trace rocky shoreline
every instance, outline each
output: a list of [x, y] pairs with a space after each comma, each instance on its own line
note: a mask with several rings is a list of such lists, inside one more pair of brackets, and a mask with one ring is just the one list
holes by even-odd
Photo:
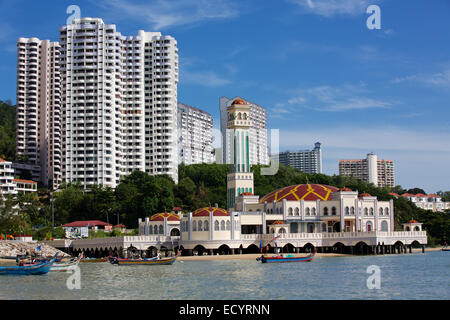
[[31, 253], [35, 253], [36, 249], [40, 244], [41, 247], [41, 254], [44, 256], [52, 256], [58, 253], [66, 257], [70, 257], [67, 254], [55, 248], [40, 242], [31, 242], [9, 241], [0, 241], [0, 264], [3, 264], [4, 261], [3, 257], [15, 257], [18, 255], [26, 254], [27, 252]]

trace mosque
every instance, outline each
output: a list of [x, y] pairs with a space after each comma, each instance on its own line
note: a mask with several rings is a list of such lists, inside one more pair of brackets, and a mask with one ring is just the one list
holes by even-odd
[[227, 177], [227, 209], [216, 207], [202, 208], [184, 215], [179, 211], [159, 214], [139, 221], [139, 232], [141, 236], [157, 236], [170, 237], [177, 247], [189, 255], [256, 253], [261, 251], [272, 252], [278, 248], [285, 252], [308, 252], [316, 249], [320, 252], [373, 253], [390, 252], [406, 252], [407, 248], [422, 246], [427, 243], [427, 236], [420, 223], [416, 221], [404, 225], [404, 232], [394, 232], [394, 208], [393, 201], [380, 201], [374, 196], [345, 188], [340, 189], [332, 186], [317, 184], [304, 184], [289, 186], [274, 191], [262, 197], [254, 194], [254, 177], [250, 169], [249, 150], [250, 107], [242, 99], [236, 99], [228, 108], [228, 134], [233, 135], [230, 143], [234, 162]]

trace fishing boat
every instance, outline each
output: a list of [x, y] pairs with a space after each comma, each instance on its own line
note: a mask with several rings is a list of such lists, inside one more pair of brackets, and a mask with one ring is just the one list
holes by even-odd
[[83, 263], [99, 263], [108, 262], [109, 260], [108, 256], [107, 258], [84, 258], [80, 261]]
[[83, 255], [81, 253], [78, 258], [73, 259], [68, 263], [54, 263], [50, 270], [52, 272], [58, 271], [63, 272], [68, 271], [70, 267], [78, 266], [78, 265], [82, 259]]
[[110, 258], [110, 260], [111, 264], [116, 265], [167, 265], [171, 265], [175, 263], [177, 259], [181, 254], [181, 250], [175, 257], [166, 258], [138, 259], [126, 259], [114, 258], [116, 257]]
[[41, 263], [30, 265], [8, 266], [0, 267], [0, 275], [40, 275], [47, 274], [50, 270], [54, 263], [57, 257], [58, 252], [51, 260]]
[[293, 255], [279, 255], [270, 257], [268, 256], [263, 255], [255, 260], [260, 261], [263, 263], [271, 263], [292, 262], [308, 262], [312, 261], [313, 257], [315, 256], [315, 252], [305, 257], [296, 257]]

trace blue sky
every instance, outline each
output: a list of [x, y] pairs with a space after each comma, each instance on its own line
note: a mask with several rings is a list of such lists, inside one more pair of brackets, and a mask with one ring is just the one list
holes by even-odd
[[[174, 36], [178, 40], [180, 59], [179, 101], [210, 111], [219, 127], [219, 98], [240, 96], [268, 108], [268, 128], [280, 129], [281, 150], [310, 149], [317, 140], [323, 143], [325, 174], [338, 173], [338, 159], [361, 158], [373, 151], [380, 157], [395, 160], [396, 182], [406, 188], [418, 186], [429, 192], [450, 189], [450, 32], [450, 0], [425, 1], [361, 0], [269, 0], [263, 1], [207, 0], [140, 1], [136, 0], [0, 1], [0, 99], [16, 101], [16, 41], [18, 37], [37, 37], [43, 39], [58, 40], [58, 26], [66, 24], [68, 5], [79, 5], [82, 17], [101, 17], [107, 23], [115, 23], [122, 35], [136, 35], [138, 30], [157, 31]], [[381, 30], [368, 30], [366, 8], [373, 3], [381, 8]]]

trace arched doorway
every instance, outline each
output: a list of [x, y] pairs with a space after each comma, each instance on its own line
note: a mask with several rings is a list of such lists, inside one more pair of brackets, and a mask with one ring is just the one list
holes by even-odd
[[128, 246], [127, 253], [127, 257], [131, 259], [136, 258], [140, 258], [140, 254], [139, 250], [135, 247], [134, 246], [130, 246], [129, 248]]
[[203, 256], [206, 251], [206, 248], [201, 245], [197, 245], [193, 250], [193, 254], [197, 256]]
[[282, 249], [282, 252], [285, 253], [295, 253], [295, 248], [291, 243], [287, 243]]
[[308, 223], [307, 226], [307, 232], [310, 233], [314, 233], [315, 229], [315, 227], [314, 223]]
[[373, 230], [373, 225], [371, 221], [368, 221], [366, 224], [366, 231], [368, 232], [372, 232]]
[[249, 254], [253, 254], [260, 253], [260, 251], [258, 247], [254, 244], [252, 244], [246, 249], [246, 253]]
[[315, 248], [313, 244], [309, 243], [307, 243], [303, 248], [306, 253], [311, 253], [315, 251]]
[[227, 255], [231, 254], [231, 250], [228, 246], [224, 244], [225, 245], [220, 246], [218, 249], [219, 256], [220, 255]]

